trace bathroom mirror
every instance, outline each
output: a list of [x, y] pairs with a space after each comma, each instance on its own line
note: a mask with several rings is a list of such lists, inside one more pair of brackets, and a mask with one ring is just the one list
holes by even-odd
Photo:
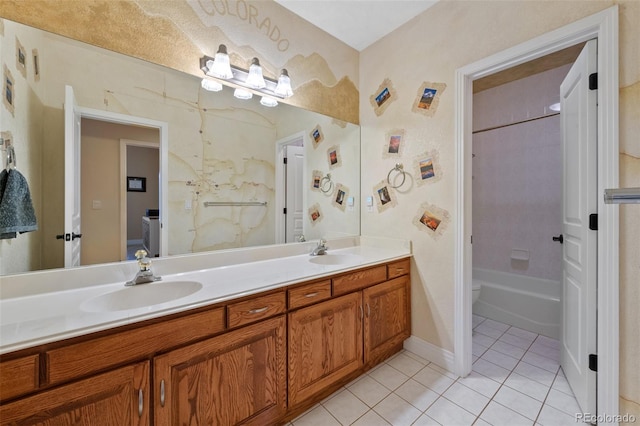
[[[270, 108], [261, 105], [258, 95], [250, 100], [237, 100], [228, 86], [218, 93], [203, 90], [200, 78], [3, 19], [0, 38], [5, 87], [1, 109], [1, 131], [11, 135], [21, 173], [27, 177], [40, 230], [19, 235], [14, 240], [0, 240], [0, 275], [64, 267], [64, 239], [57, 239], [64, 231], [65, 165], [64, 132], [65, 86], [72, 87], [79, 110], [103, 112], [105, 117], [82, 116], [80, 175], [81, 266], [125, 260], [144, 240], [151, 245], [154, 238], [164, 238], [165, 255], [182, 254], [299, 241], [301, 234], [308, 240], [329, 237], [360, 235], [360, 126], [284, 104]], [[163, 148], [159, 129], [144, 123], [164, 123], [167, 143]], [[128, 123], [117, 120], [123, 117], [131, 117]], [[282, 159], [289, 152], [286, 167]], [[156, 254], [163, 255], [161, 243]]]

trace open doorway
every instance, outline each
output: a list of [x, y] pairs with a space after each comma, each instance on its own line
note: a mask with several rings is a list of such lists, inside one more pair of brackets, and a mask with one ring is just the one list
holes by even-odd
[[286, 243], [304, 241], [303, 216], [303, 207], [305, 203], [304, 179], [305, 174], [305, 136], [303, 131], [277, 141], [276, 164], [276, 243]]
[[[597, 94], [598, 108], [593, 120], [597, 125], [597, 192], [601, 193], [604, 188], [618, 185], [618, 141], [616, 124], [618, 119], [617, 6], [606, 10], [456, 70], [456, 159], [458, 174], [458, 198], [457, 205], [455, 265], [455, 369], [458, 374], [465, 377], [471, 370], [472, 357], [470, 348], [472, 323], [471, 312], [472, 290], [471, 194], [472, 170], [471, 142], [472, 82], [481, 78], [591, 39], [597, 39], [598, 47], [597, 74], [598, 88]], [[605, 209], [603, 197], [596, 197], [597, 215], [595, 222], [598, 228], [597, 263], [597, 355], [597, 415], [614, 414], [618, 412], [618, 266], [617, 262], [618, 244], [617, 211]]]
[[[126, 229], [126, 239], [121, 240], [121, 250], [126, 250], [126, 254], [120, 254], [123, 260], [135, 260], [135, 252], [142, 249], [146, 251], [149, 257], [159, 257], [159, 236], [160, 232], [159, 219], [160, 185], [159, 158], [159, 143], [124, 139], [120, 139], [120, 174], [121, 188], [127, 187], [126, 192], [122, 190], [120, 200], [125, 206], [121, 210], [121, 229]], [[129, 188], [132, 184], [136, 188]]]
[[[127, 255], [127, 246], [129, 242], [142, 249], [142, 218], [148, 209], [159, 210], [160, 191], [159, 176], [159, 130], [155, 128], [135, 126], [87, 118], [83, 118], [81, 125], [81, 206], [82, 229], [81, 264], [86, 265], [130, 260]], [[128, 182], [127, 177], [135, 179], [135, 182]]]

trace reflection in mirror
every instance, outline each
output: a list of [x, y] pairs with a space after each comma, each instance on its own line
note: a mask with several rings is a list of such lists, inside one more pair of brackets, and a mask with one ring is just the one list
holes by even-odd
[[[11, 132], [20, 169], [29, 184], [40, 230], [0, 242], [0, 274], [5, 275], [64, 266], [64, 241], [55, 238], [64, 232], [65, 200], [64, 86], [72, 86], [79, 109], [167, 124], [167, 144], [163, 147], [155, 126], [128, 125], [87, 117], [82, 118], [80, 190], [81, 222], [81, 265], [121, 261], [143, 244], [150, 246], [157, 231], [159, 256], [317, 239], [360, 234], [360, 127], [284, 104], [271, 108], [260, 105], [259, 95], [248, 101], [235, 99], [231, 88], [215, 93], [202, 89], [200, 78], [4, 20], [0, 40], [4, 77], [13, 79], [11, 111], [4, 103], [0, 108], [1, 132]], [[331, 190], [318, 186], [320, 178], [330, 175]], [[23, 50], [24, 64], [19, 63], [17, 49]], [[161, 228], [154, 231], [144, 216]], [[140, 178], [144, 178], [145, 191], [141, 191]]]

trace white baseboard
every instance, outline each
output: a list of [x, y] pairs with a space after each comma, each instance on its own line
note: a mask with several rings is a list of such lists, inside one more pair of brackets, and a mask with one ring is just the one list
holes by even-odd
[[454, 354], [451, 352], [430, 343], [412, 335], [403, 343], [403, 348], [429, 361], [434, 363], [450, 372], [454, 372]]

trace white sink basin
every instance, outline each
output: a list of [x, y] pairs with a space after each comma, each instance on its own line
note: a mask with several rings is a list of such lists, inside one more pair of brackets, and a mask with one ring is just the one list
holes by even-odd
[[198, 291], [202, 288], [202, 284], [194, 281], [159, 281], [152, 283], [144, 284], [128, 287], [123, 287], [122, 289], [100, 295], [84, 301], [80, 306], [82, 310], [89, 312], [108, 312], [119, 311], [151, 306], [179, 299], [190, 295]]
[[359, 262], [363, 259], [361, 256], [352, 254], [327, 254], [323, 255], [312, 256], [308, 259], [312, 263], [324, 265], [334, 265], [351, 264], [355, 264]]

